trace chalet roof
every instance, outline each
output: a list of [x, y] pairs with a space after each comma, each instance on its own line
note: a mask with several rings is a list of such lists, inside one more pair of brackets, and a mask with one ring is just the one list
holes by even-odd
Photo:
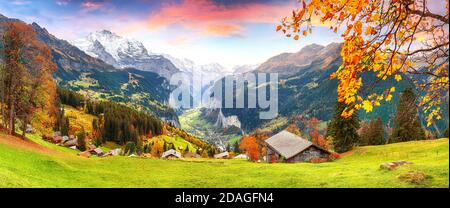
[[230, 156], [229, 155], [229, 153], [228, 152], [224, 152], [222, 153], [221, 153], [214, 155], [214, 158], [222, 158]]
[[188, 152], [184, 154], [184, 157], [187, 158], [198, 158], [201, 156], [199, 154], [191, 152]]
[[161, 157], [164, 158], [168, 157], [169, 156], [174, 156], [178, 158], [181, 158], [181, 153], [175, 150], [171, 149], [163, 153]]
[[[269, 148], [270, 147], [278, 153], [287, 159], [288, 159], [298, 154], [303, 151], [312, 146], [317, 146], [313, 144], [313, 143], [294, 134], [284, 130], [264, 141], [268, 144]], [[322, 148], [318, 147], [319, 149], [323, 150]]]
[[78, 146], [78, 142], [77, 139], [73, 139], [71, 140], [70, 140], [64, 143], [64, 146]]
[[248, 156], [245, 154], [240, 154], [236, 156], [235, 155], [234, 159], [248, 159]]
[[100, 148], [96, 148], [92, 150], [94, 152], [98, 155], [103, 154], [103, 150]]

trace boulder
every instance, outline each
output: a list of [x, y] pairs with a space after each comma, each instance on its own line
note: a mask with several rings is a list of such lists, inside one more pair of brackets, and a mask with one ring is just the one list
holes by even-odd
[[119, 148], [115, 148], [117, 149], [111, 150], [109, 151], [113, 154], [111, 155], [114, 156], [120, 155], [121, 151], [121, 149]]
[[27, 124], [26, 128], [25, 132], [26, 130], [26, 133], [34, 133], [34, 130], [30, 124]]
[[412, 164], [411, 162], [403, 161], [394, 161], [396, 162], [391, 162], [383, 163], [380, 165], [380, 169], [385, 170], [394, 170], [399, 166], [405, 165], [408, 164]]

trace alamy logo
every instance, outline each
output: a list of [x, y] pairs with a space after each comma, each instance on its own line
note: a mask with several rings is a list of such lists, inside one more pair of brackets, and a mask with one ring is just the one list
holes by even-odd
[[[170, 106], [177, 109], [181, 108], [186, 109], [200, 107], [213, 109], [232, 108], [249, 108], [258, 109], [260, 119], [272, 119], [278, 116], [278, 73], [252, 73], [233, 75], [222, 77], [221, 75], [200, 73], [192, 74], [182, 73], [178, 73], [171, 76], [170, 84], [178, 87], [171, 93], [169, 102]], [[210, 79], [216, 75], [217, 80]]]

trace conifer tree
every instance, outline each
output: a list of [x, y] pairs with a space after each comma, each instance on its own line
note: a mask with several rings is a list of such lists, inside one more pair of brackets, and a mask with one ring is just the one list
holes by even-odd
[[69, 134], [70, 125], [70, 121], [68, 117], [66, 116], [65, 116], [62, 123], [61, 128], [61, 134], [64, 136], [68, 136]]
[[359, 143], [359, 136], [357, 132], [360, 126], [359, 121], [358, 112], [353, 113], [351, 117], [345, 119], [342, 115], [342, 113], [346, 107], [345, 103], [337, 102], [335, 109], [334, 115], [327, 132], [327, 137], [333, 137], [333, 145], [336, 152], [340, 153], [345, 152], [351, 150], [354, 145]]
[[369, 145], [378, 145], [385, 144], [386, 141], [385, 140], [384, 134], [385, 134], [382, 121], [380, 117], [376, 118], [372, 118], [370, 123], [368, 131], [367, 136], [369, 140]]
[[86, 133], [84, 128], [83, 125], [81, 129], [77, 134], [77, 139], [78, 147], [80, 151], [85, 151], [86, 149], [86, 140], [85, 142], [86, 137]]
[[240, 153], [239, 145], [239, 141], [236, 141], [234, 145], [234, 148], [233, 149], [235, 153]]
[[360, 122], [360, 127], [359, 132], [360, 140], [359, 145], [361, 146], [365, 146], [370, 145], [370, 141], [369, 134], [368, 136], [370, 126], [370, 122], [369, 122], [365, 120]]
[[394, 125], [392, 133], [389, 140], [390, 143], [402, 142], [414, 140], [420, 140], [425, 139], [425, 133], [423, 128], [419, 120], [417, 110], [418, 112], [418, 107], [416, 103], [416, 96], [411, 88], [406, 88], [401, 94], [399, 101], [397, 105], [397, 111], [394, 120]]

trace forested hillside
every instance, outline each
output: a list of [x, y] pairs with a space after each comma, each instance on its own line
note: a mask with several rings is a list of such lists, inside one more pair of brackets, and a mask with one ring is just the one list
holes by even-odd
[[[40, 41], [50, 48], [53, 62], [56, 63], [57, 69], [53, 74], [59, 86], [82, 92], [92, 98], [100, 100], [107, 100], [129, 104], [146, 111], [171, 122], [178, 124], [178, 119], [175, 112], [165, 104], [169, 99], [169, 95], [172, 89], [167, 80], [154, 72], [137, 70], [132, 68], [118, 69], [106, 63], [99, 59], [91, 57], [66, 41], [59, 39], [50, 33], [44, 28], [40, 27], [37, 23], [32, 23], [29, 28], [36, 34], [36, 39]], [[0, 16], [0, 23], [16, 22], [26, 24], [20, 20], [8, 18], [4, 16]], [[5, 23], [0, 26], [0, 37], [5, 29]]]

